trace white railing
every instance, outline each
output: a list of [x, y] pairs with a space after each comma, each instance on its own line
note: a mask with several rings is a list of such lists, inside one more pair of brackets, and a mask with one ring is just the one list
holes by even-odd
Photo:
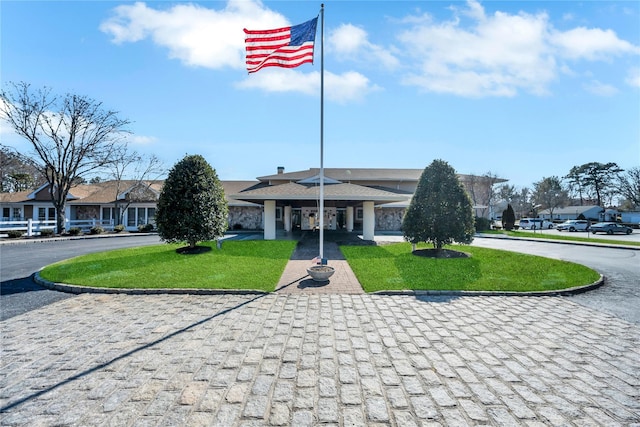
[[[41, 230], [56, 230], [56, 220], [37, 220], [27, 219], [29, 220], [17, 221], [0, 221], [0, 234], [5, 234], [9, 231], [24, 231], [28, 237], [41, 234]], [[112, 231], [114, 227], [114, 220], [98, 220], [94, 219], [86, 220], [66, 220], [65, 222], [65, 227], [67, 231], [72, 228], [79, 228], [82, 232], [87, 232], [92, 228], [96, 226], [100, 226], [106, 230]]]

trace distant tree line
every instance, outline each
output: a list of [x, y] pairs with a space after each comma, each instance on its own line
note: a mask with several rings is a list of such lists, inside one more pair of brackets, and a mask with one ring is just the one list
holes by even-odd
[[543, 177], [540, 181], [534, 182], [532, 188], [524, 187], [520, 188], [507, 184], [497, 186], [496, 193], [496, 200], [507, 202], [518, 216], [535, 216], [542, 210], [548, 209], [552, 216], [555, 209], [570, 206], [586, 206], [595, 205], [605, 207], [617, 206], [620, 210], [632, 211], [640, 209], [640, 167], [633, 167], [625, 171], [615, 163], [609, 163], [589, 162], [582, 165], [572, 167], [568, 173], [562, 177], [555, 176]]

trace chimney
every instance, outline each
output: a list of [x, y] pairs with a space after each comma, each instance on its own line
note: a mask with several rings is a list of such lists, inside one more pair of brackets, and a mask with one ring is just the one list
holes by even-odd
[[283, 174], [285, 169], [284, 166], [278, 166], [277, 169], [277, 174]]

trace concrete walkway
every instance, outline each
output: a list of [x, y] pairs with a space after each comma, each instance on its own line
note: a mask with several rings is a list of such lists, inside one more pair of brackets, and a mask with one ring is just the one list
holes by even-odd
[[317, 282], [308, 277], [307, 268], [315, 264], [311, 261], [319, 254], [317, 239], [307, 239], [300, 240], [276, 288], [276, 292], [286, 294], [294, 293], [311, 294], [364, 294], [363, 290], [355, 275], [339, 249], [338, 244], [334, 242], [324, 242], [324, 256], [329, 260], [328, 265], [335, 268], [335, 274], [326, 282]]

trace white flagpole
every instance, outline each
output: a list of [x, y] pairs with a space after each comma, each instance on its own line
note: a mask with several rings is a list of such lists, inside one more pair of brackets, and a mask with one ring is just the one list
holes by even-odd
[[320, 198], [319, 213], [320, 217], [319, 244], [319, 255], [321, 262], [325, 258], [323, 253], [324, 247], [323, 241], [324, 237], [324, 170], [323, 159], [324, 115], [324, 54], [323, 50], [324, 40], [324, 4], [321, 4], [321, 8], [320, 12], [321, 16], [321, 64], [320, 87], [321, 91], [320, 104]]

